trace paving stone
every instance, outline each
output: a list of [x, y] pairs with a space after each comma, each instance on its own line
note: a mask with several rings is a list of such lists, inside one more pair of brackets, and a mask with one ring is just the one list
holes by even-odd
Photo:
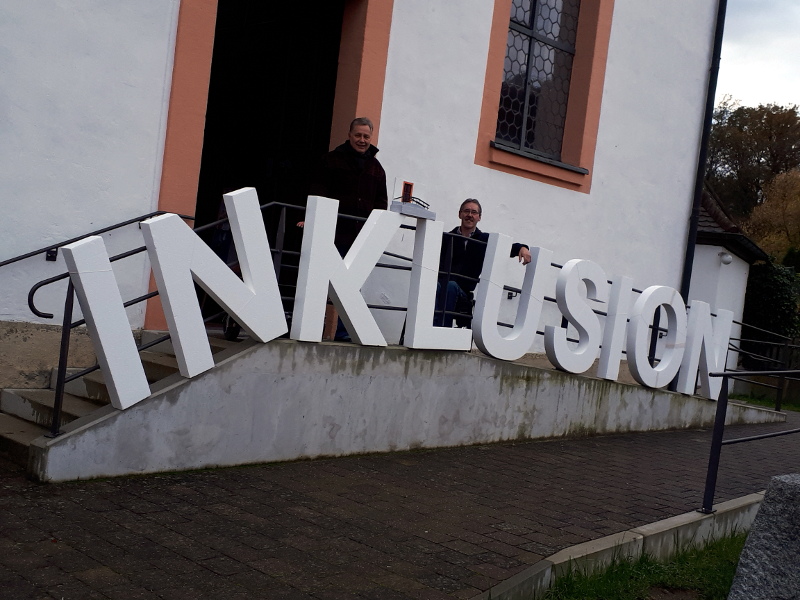
[[120, 586], [104, 590], [104, 592], [110, 600], [158, 600], [162, 597], [158, 593], [141, 587], [125, 586]]
[[[27, 480], [20, 469], [0, 457], [0, 580], [6, 598], [167, 598], [171, 600], [268, 597], [272, 600], [387, 598], [437, 600], [474, 597], [558, 550], [696, 509], [701, 502], [711, 431], [677, 431], [503, 444], [353, 457], [40, 486]], [[795, 471], [800, 461], [800, 447], [789, 436], [723, 448], [716, 502], [743, 496], [766, 488], [771, 476]], [[726, 436], [735, 437], [800, 427], [800, 416], [790, 412], [788, 424], [729, 427]]]

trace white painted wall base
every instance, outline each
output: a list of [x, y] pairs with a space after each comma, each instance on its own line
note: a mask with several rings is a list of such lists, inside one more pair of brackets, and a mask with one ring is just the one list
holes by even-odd
[[[714, 401], [530, 367], [458, 352], [408, 350], [402, 347], [374, 348], [349, 344], [301, 342], [278, 340], [265, 344], [251, 342], [219, 354], [217, 367], [188, 381], [177, 374], [163, 381], [151, 397], [123, 412], [109, 407], [64, 426], [66, 433], [57, 439], [38, 438], [31, 447], [29, 473], [45, 482], [363, 453], [465, 445], [508, 440], [708, 426], [713, 422], [716, 406]], [[729, 423], [782, 421], [782, 414], [732, 404], [727, 415]]]

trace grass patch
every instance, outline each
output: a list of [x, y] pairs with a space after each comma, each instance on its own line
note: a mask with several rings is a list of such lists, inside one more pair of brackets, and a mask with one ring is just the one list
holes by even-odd
[[[729, 399], [732, 400], [769, 408], [774, 410], [775, 406], [775, 400], [764, 395], [756, 394], [730, 394]], [[781, 411], [789, 410], [790, 411], [800, 411], [800, 403], [785, 398], [781, 405]]]
[[666, 563], [660, 563], [645, 555], [635, 561], [625, 560], [616, 561], [606, 570], [588, 576], [578, 572], [573, 572], [558, 579], [544, 597], [547, 600], [646, 600], [651, 597], [651, 590], [658, 588], [673, 590], [690, 590], [696, 593], [698, 598], [705, 600], [725, 600], [728, 595], [747, 533], [742, 533], [713, 542], [703, 547], [690, 548], [681, 552]]

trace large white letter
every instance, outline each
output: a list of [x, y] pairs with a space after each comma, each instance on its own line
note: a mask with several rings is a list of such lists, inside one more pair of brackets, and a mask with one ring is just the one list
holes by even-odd
[[192, 377], [213, 367], [214, 363], [193, 283], [195, 281], [255, 339], [266, 342], [286, 332], [288, 328], [271, 259], [271, 255], [255, 188], [245, 188], [224, 196], [227, 210], [241, 268], [242, 280], [175, 214], [157, 216], [142, 223], [142, 229], [171, 334], [181, 374], [186, 377]]
[[[687, 319], [683, 301], [679, 293], [672, 288], [664, 286], [652, 286], [644, 290], [632, 309], [627, 338], [627, 353], [628, 363], [632, 376], [642, 385], [653, 388], [660, 388], [671, 382], [680, 367], [686, 337]], [[663, 305], [667, 316], [667, 335], [661, 359], [656, 368], [650, 365], [648, 356], [651, 324], [656, 310]]]
[[710, 399], [718, 399], [724, 379], [720, 377], [710, 378], [709, 372], [724, 372], [733, 318], [733, 312], [726, 310], [719, 310], [712, 322], [710, 307], [706, 302], [694, 300], [690, 303], [688, 319], [688, 329], [685, 350], [678, 380], [677, 391], [686, 394], [694, 395], [699, 366], [700, 388], [700, 395]]
[[351, 337], [360, 345], [385, 346], [386, 342], [360, 291], [366, 280], [402, 222], [402, 216], [397, 213], [381, 210], [373, 210], [346, 256], [342, 260], [334, 244], [335, 231], [339, 202], [332, 199], [310, 196], [307, 205], [291, 334], [292, 339], [304, 341], [321, 341], [322, 337], [326, 299], [329, 295]]
[[516, 360], [529, 351], [534, 342], [546, 291], [551, 283], [550, 268], [552, 251], [536, 247], [531, 250], [532, 261], [526, 267], [521, 293], [513, 328], [506, 337], [500, 334], [498, 323], [501, 300], [504, 293], [504, 286], [501, 276], [511, 250], [511, 238], [507, 235], [492, 233], [489, 237], [488, 247], [481, 275], [481, 282], [476, 291], [475, 316], [473, 320], [475, 343], [481, 351], [501, 360]]
[[98, 236], [92, 236], [63, 247], [64, 257], [91, 335], [93, 346], [103, 373], [103, 377], [108, 389], [112, 406], [121, 410], [130, 407], [150, 395], [150, 391], [115, 277], [102, 239]]
[[404, 343], [409, 348], [426, 349], [470, 350], [472, 340], [472, 332], [468, 329], [437, 327], [433, 326], [435, 298], [438, 278], [439, 258], [442, 240], [443, 222], [423, 219], [417, 219], [409, 294]]
[[601, 341], [601, 329], [598, 317], [584, 301], [581, 292], [581, 282], [585, 282], [588, 300], [597, 300], [605, 303], [608, 299], [608, 286], [605, 273], [600, 266], [590, 260], [574, 259], [567, 262], [562, 269], [556, 284], [556, 300], [561, 313], [577, 329], [579, 342], [574, 352], [568, 345], [566, 328], [551, 326], [545, 327], [545, 349], [549, 360], [560, 369], [575, 373], [582, 373], [591, 367], [598, 354]]
[[625, 342], [625, 336], [633, 283], [632, 277], [620, 276], [612, 279], [611, 286], [610, 299], [604, 326], [602, 343], [597, 372], [598, 377], [614, 381], [618, 378], [619, 366]]

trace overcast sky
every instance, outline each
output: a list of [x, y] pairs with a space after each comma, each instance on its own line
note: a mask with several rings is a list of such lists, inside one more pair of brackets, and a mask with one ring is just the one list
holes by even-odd
[[729, 94], [746, 106], [755, 106], [772, 102], [781, 105], [800, 104], [800, 0], [728, 0], [719, 77], [717, 88], [717, 103], [725, 94]]

